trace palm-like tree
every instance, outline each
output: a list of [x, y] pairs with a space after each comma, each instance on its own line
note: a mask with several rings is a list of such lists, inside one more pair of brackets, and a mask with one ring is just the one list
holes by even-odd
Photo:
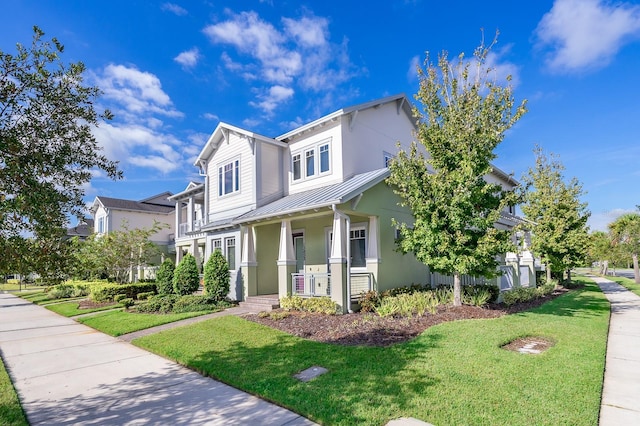
[[631, 255], [633, 262], [635, 283], [640, 284], [640, 271], [638, 261], [638, 254], [640, 251], [640, 214], [636, 213], [629, 213], [621, 216], [608, 226], [612, 237], [612, 241], [614, 245], [620, 245], [625, 251]]

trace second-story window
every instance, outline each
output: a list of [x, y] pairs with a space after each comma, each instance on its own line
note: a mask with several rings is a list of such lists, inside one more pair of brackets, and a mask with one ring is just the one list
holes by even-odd
[[218, 167], [218, 181], [219, 196], [221, 196], [233, 193], [239, 191], [239, 160], [235, 160]]
[[312, 149], [311, 150], [305, 151], [305, 167], [306, 171], [305, 176], [308, 177], [313, 176], [315, 173], [315, 151], [316, 150]]
[[320, 145], [319, 149], [320, 153], [320, 173], [328, 172], [330, 170], [329, 155], [329, 144], [322, 144], [324, 145]]
[[99, 219], [98, 217], [98, 233], [104, 233], [105, 231], [105, 219], [104, 217], [100, 217]]
[[330, 173], [331, 169], [330, 144], [325, 141], [312, 147], [308, 148], [301, 152], [293, 153], [291, 157], [292, 161], [292, 180], [297, 181], [315, 177], [324, 174]]
[[296, 154], [292, 156], [293, 181], [294, 180], [299, 180], [301, 177], [301, 156], [300, 154]]

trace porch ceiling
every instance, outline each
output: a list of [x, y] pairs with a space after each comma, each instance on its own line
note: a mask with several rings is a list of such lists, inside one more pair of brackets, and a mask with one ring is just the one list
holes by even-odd
[[385, 168], [357, 175], [343, 182], [324, 187], [289, 195], [271, 203], [246, 213], [236, 218], [233, 223], [240, 224], [269, 219], [274, 217], [292, 214], [315, 209], [319, 209], [329, 207], [333, 204], [340, 204], [349, 201], [370, 188], [381, 182], [389, 176], [389, 170]]

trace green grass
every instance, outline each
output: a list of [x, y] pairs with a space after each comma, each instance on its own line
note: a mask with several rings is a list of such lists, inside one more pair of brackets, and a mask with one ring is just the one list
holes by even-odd
[[15, 295], [39, 305], [46, 305], [50, 304], [76, 300], [80, 300], [86, 298], [86, 296], [75, 297], [63, 299], [55, 299], [50, 297], [49, 293], [42, 291], [36, 291], [34, 292], [27, 292], [15, 293]]
[[18, 397], [8, 374], [1, 359], [0, 360], [0, 424], [8, 426], [28, 426], [27, 420], [19, 401]]
[[623, 286], [637, 295], [640, 296], [640, 284], [636, 284], [634, 280], [629, 278], [623, 277], [611, 276], [607, 276], [603, 278], [613, 281]]
[[213, 312], [212, 310], [174, 314], [141, 314], [123, 311], [112, 311], [81, 318], [77, 318], [78, 322], [82, 323], [109, 335], [114, 336], [118, 336], [129, 333], [188, 318], [199, 316]]
[[[591, 280], [584, 280], [586, 286], [562, 296], [534, 310], [496, 319], [449, 322], [430, 328], [412, 341], [385, 348], [347, 347], [304, 340], [234, 316], [222, 317], [136, 339], [134, 343], [212, 377], [286, 407], [322, 424], [362, 424], [381, 425], [394, 418], [410, 416], [438, 425], [526, 425], [535, 424], [558, 425], [595, 425], [598, 421], [610, 304]], [[541, 355], [526, 355], [500, 349], [503, 344], [523, 336], [543, 336], [556, 344]], [[301, 383], [291, 376], [315, 364], [327, 368], [330, 372], [307, 383]]]
[[121, 307], [119, 304], [115, 303], [111, 305], [96, 308], [84, 309], [79, 309], [79, 301], [70, 301], [68, 302], [59, 303], [53, 304], [49, 304], [45, 306], [48, 309], [61, 315], [68, 317], [72, 317], [78, 315], [112, 309]]
[[31, 284], [27, 284], [5, 283], [0, 283], [0, 290], [7, 291], [17, 292], [22, 291], [22, 292], [27, 291], [33, 291], [35, 290], [42, 291], [45, 287], [39, 285]]

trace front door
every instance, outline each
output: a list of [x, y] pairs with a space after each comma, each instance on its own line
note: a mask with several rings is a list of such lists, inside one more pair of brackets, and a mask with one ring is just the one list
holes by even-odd
[[305, 260], [304, 237], [303, 233], [293, 233], [293, 239], [294, 249], [296, 261], [296, 271], [299, 275], [295, 275], [294, 289], [295, 293], [300, 294], [305, 294], [305, 281], [304, 277], [305, 267]]

